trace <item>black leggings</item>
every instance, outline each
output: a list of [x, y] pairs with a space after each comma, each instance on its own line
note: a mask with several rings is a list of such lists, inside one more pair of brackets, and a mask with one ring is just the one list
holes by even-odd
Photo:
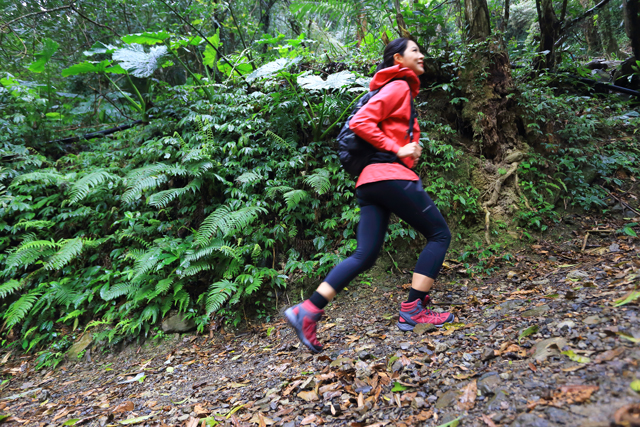
[[357, 188], [356, 195], [361, 208], [360, 219], [357, 231], [357, 248], [354, 254], [333, 268], [325, 280], [336, 292], [340, 292], [345, 286], [359, 274], [373, 266], [383, 244], [388, 225], [390, 214], [394, 213], [426, 237], [428, 242], [418, 259], [414, 272], [436, 279], [441, 267], [451, 240], [451, 234], [445, 221], [432, 200], [424, 190], [420, 181], [392, 180], [365, 184]]

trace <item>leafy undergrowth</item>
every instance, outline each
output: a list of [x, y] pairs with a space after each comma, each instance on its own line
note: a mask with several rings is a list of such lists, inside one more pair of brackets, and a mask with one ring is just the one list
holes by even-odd
[[[205, 425], [348, 425], [352, 426], [417, 425], [606, 426], [631, 420], [638, 409], [639, 318], [640, 239], [632, 236], [593, 232], [590, 218], [582, 218], [582, 237], [558, 243], [542, 240], [525, 252], [515, 254], [512, 266], [497, 271], [488, 278], [460, 278], [454, 264], [446, 270], [440, 286], [432, 295], [436, 310], [451, 309], [456, 315], [455, 323], [442, 329], [424, 328], [405, 334], [396, 328], [397, 307], [406, 294], [408, 276], [391, 277], [368, 286], [352, 286], [327, 307], [327, 314], [319, 329], [319, 337], [327, 347], [321, 355], [313, 355], [301, 348], [294, 334], [282, 320], [254, 325], [240, 334], [221, 329], [209, 335], [177, 335], [163, 342], [128, 346], [120, 354], [92, 352], [76, 364], [64, 364], [56, 370], [34, 371], [34, 360], [9, 353], [2, 357], [4, 378], [0, 407], [15, 423], [54, 425]], [[605, 231], [620, 225], [612, 222], [597, 228]], [[582, 251], [583, 235], [590, 230], [587, 246]]]

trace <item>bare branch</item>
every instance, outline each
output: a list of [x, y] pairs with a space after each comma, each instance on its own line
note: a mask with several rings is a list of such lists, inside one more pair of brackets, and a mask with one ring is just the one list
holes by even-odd
[[8, 22], [3, 24], [4, 25], [0, 26], [0, 31], [1, 31], [6, 27], [15, 22], [28, 17], [31, 16], [43, 14], [71, 8], [73, 8], [72, 7], [71, 3], [70, 5], [62, 6], [57, 8], [46, 10], [31, 13], [24, 15], [23, 15]]
[[79, 16], [88, 21], [99, 27], [105, 28], [109, 30], [113, 33], [118, 37], [120, 37], [120, 33], [119, 35], [115, 30], [110, 27], [106, 25], [101, 24], [91, 19], [78, 10], [73, 4], [69, 5], [71, 9], [79, 15]]

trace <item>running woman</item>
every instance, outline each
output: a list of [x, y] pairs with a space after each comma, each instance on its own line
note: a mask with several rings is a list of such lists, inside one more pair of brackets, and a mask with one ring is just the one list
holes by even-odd
[[373, 266], [383, 244], [388, 225], [390, 214], [394, 213], [424, 235], [428, 241], [416, 264], [408, 297], [401, 305], [397, 326], [404, 331], [411, 331], [418, 323], [429, 323], [440, 326], [455, 319], [452, 313], [437, 313], [425, 308], [429, 300], [428, 294], [440, 270], [450, 243], [451, 235], [445, 220], [427, 193], [423, 189], [420, 177], [412, 170], [420, 156], [422, 149], [419, 143], [419, 127], [416, 119], [414, 125], [413, 140], [409, 141], [408, 130], [411, 112], [411, 100], [417, 96], [420, 86], [418, 76], [424, 73], [423, 56], [416, 43], [405, 38], [399, 38], [389, 43], [384, 50], [383, 60], [370, 84], [370, 91], [381, 89], [358, 112], [349, 123], [353, 132], [381, 151], [395, 153], [402, 163], [376, 163], [367, 165], [359, 176], [356, 185], [356, 196], [361, 209], [357, 235], [357, 248], [354, 254], [333, 268], [311, 297], [303, 302], [287, 309], [285, 313], [288, 322], [295, 330], [300, 341], [315, 354], [323, 349], [316, 335], [317, 323], [324, 313], [323, 308], [356, 276]]

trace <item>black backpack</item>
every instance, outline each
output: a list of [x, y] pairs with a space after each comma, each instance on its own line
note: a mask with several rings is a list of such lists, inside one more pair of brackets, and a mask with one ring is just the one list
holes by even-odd
[[[364, 95], [357, 103], [341, 130], [337, 138], [339, 155], [341, 163], [347, 172], [354, 177], [358, 176], [367, 165], [375, 163], [392, 163], [397, 162], [407, 167], [394, 153], [379, 151], [372, 145], [357, 135], [350, 129], [349, 124], [354, 115], [374, 96], [379, 92], [381, 88]], [[413, 139], [413, 129], [416, 115], [412, 97], [411, 100], [411, 109], [409, 127], [407, 133], [407, 138]]]

